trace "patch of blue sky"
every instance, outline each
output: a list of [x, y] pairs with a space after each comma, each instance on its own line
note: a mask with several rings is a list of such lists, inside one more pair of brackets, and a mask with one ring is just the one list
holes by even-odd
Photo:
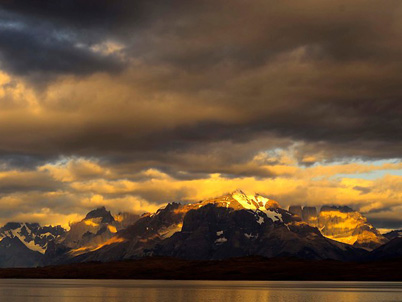
[[[402, 176], [402, 169], [384, 169], [380, 170], [376, 170], [368, 172], [356, 173], [349, 173], [351, 174], [343, 173], [337, 174], [331, 177], [332, 179], [341, 178], [356, 178], [361, 179], [372, 180], [379, 179], [387, 175]], [[331, 163], [330, 165], [340, 165], [350, 163], [355, 163], [359, 164], [379, 167], [386, 164], [393, 164], [398, 163], [401, 161], [398, 159], [376, 160], [377, 161], [366, 161], [357, 159], [352, 161], [344, 162]]]
[[390, 170], [380, 170], [369, 172], [364, 173], [346, 174], [337, 174], [330, 178], [356, 178], [360, 179], [373, 180], [381, 178], [385, 176], [385, 175], [389, 175], [402, 176], [402, 170], [394, 170], [388, 169]]

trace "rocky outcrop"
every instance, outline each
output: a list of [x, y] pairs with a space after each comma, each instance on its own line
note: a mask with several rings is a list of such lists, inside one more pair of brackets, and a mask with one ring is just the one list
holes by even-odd
[[120, 213], [115, 217], [104, 207], [100, 207], [88, 213], [83, 220], [71, 224], [69, 231], [55, 241], [55, 243], [50, 246], [46, 252], [46, 264], [62, 263], [72, 258], [91, 251], [97, 250], [109, 242], [117, 233], [117, 232], [126, 228], [138, 220], [140, 216], [129, 213]]
[[322, 233], [329, 238], [342, 242], [351, 244], [357, 247], [364, 248], [368, 250], [372, 250], [389, 241], [383, 236], [372, 226], [362, 214], [347, 207], [322, 207], [319, 217], [319, 227]]
[[[322, 234], [328, 238], [341, 242], [349, 244], [359, 248], [363, 248], [367, 250], [372, 250], [380, 246], [389, 240], [379, 233], [367, 220], [362, 214], [346, 206], [323, 206], [318, 214], [315, 207], [304, 207], [302, 210], [302, 219], [310, 225], [318, 228]], [[289, 210], [293, 213], [292, 211], [299, 211], [298, 207], [290, 207]]]
[[317, 227], [318, 225], [318, 216], [316, 207], [312, 207], [304, 206], [302, 212], [302, 220], [306, 222], [312, 226]]
[[295, 215], [296, 215], [302, 219], [303, 217], [302, 212], [303, 214], [303, 211], [301, 206], [295, 205], [297, 206], [290, 206], [289, 208], [289, 212]]
[[107, 223], [113, 223], [115, 220], [110, 211], [107, 211], [105, 207], [101, 207], [99, 208], [98, 208], [89, 212], [84, 219], [85, 220], [97, 219], [100, 218], [100, 223], [106, 224]]

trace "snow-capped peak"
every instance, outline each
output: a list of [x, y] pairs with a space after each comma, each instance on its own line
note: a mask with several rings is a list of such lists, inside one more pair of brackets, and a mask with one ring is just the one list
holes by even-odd
[[254, 198], [254, 196], [250, 195], [246, 195], [243, 191], [239, 190], [238, 190], [234, 192], [233, 191], [232, 196], [243, 208], [251, 210], [257, 210], [259, 207]]
[[233, 198], [234, 199], [238, 202], [246, 209], [255, 210], [259, 209], [260, 210], [271, 208], [280, 208], [279, 204], [275, 201], [268, 198], [264, 197], [257, 193], [253, 195], [244, 193], [242, 190], [236, 190], [231, 194]]
[[[233, 198], [245, 209], [255, 211], [261, 211], [265, 213], [272, 221], [279, 221], [283, 222], [282, 216], [276, 209], [280, 208], [279, 204], [275, 201], [268, 198], [264, 197], [259, 194], [249, 195], [245, 193], [241, 190], [236, 190], [231, 194]], [[257, 222], [261, 224], [260, 218]]]

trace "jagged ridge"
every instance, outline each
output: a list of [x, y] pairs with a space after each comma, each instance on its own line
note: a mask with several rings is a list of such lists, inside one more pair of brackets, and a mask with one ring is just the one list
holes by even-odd
[[[172, 203], [154, 213], [148, 213], [141, 216], [125, 213], [114, 216], [103, 207], [90, 211], [83, 220], [72, 224], [68, 232], [62, 232], [46, 244], [46, 252], [42, 262], [46, 264], [56, 264], [91, 261], [108, 261], [134, 259], [150, 256], [164, 256], [202, 260], [224, 259], [234, 257], [254, 256], [273, 257], [293, 257], [305, 259], [325, 259], [348, 260], [365, 259], [370, 255], [359, 247], [370, 250], [379, 245], [379, 239], [388, 241], [387, 237], [383, 237], [367, 221], [364, 216], [348, 207], [334, 207], [324, 206], [318, 213], [315, 207], [291, 206], [288, 211], [280, 207], [279, 203], [259, 194], [250, 195], [238, 190], [219, 197], [207, 199], [196, 203], [188, 204]], [[12, 243], [17, 248], [24, 246], [25, 254], [27, 246], [20, 240], [27, 230], [47, 230], [36, 224], [25, 224], [11, 223], [0, 229], [4, 234], [11, 231], [9, 238], [16, 238]], [[354, 238], [353, 246], [340, 242], [349, 236]], [[28, 263], [37, 265], [37, 260]], [[399, 236], [398, 232], [388, 236]], [[14, 235], [16, 228], [18, 236]], [[5, 246], [10, 245], [5, 240]]]

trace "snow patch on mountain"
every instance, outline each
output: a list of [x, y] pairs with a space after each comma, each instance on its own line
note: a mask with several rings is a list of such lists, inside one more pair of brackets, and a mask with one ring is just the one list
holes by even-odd
[[0, 240], [7, 237], [10, 238], [18, 238], [25, 246], [31, 250], [39, 252], [44, 254], [50, 241], [53, 241], [60, 237], [66, 231], [58, 225], [57, 227], [47, 226], [43, 227], [36, 223], [19, 223], [11, 222], [0, 228]]
[[279, 204], [275, 201], [268, 198], [266, 198], [258, 194], [253, 195], [247, 194], [240, 190], [237, 190], [231, 194], [233, 199], [237, 201], [244, 209], [256, 211], [257, 210], [265, 211], [265, 210], [273, 208], [280, 208]]
[[[235, 191], [232, 195], [232, 196], [244, 209], [255, 210], [257, 209], [257, 207], [253, 198], [249, 198], [245, 193], [239, 190], [240, 191]], [[254, 201], [254, 204], [253, 202]]]
[[223, 237], [216, 239], [215, 242], [216, 244], [220, 244], [224, 243], [228, 241], [227, 238]]
[[268, 217], [269, 218], [274, 222], [277, 221], [283, 222], [282, 216], [281, 214], [276, 212], [272, 210], [265, 210], [264, 212]]
[[244, 233], [244, 236], [249, 239], [258, 238], [258, 233], [257, 235], [253, 235], [252, 233], [247, 234], [249, 233]]
[[257, 221], [257, 223], [261, 225], [261, 224], [265, 222], [264, 218], [260, 216], [259, 217]]
[[237, 190], [231, 194], [234, 200], [236, 200], [244, 209], [249, 210], [257, 214], [256, 218], [258, 223], [261, 224], [264, 222], [263, 218], [258, 215], [258, 212], [262, 212], [266, 214], [268, 218], [274, 222], [278, 221], [284, 223], [283, 218], [281, 213], [276, 209], [280, 208], [279, 204], [275, 201], [257, 194], [253, 195], [249, 195], [240, 190]]

